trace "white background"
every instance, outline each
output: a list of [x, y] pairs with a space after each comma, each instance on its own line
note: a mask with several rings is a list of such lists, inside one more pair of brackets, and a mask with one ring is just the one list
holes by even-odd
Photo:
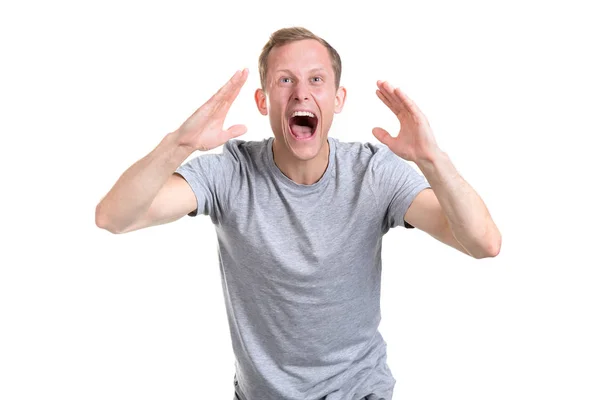
[[166, 133], [175, 129], [238, 69], [250, 67], [250, 77], [230, 111], [227, 124], [244, 123], [250, 128], [244, 140], [261, 140], [272, 135], [267, 119], [257, 112], [252, 95], [259, 84], [257, 58], [271, 31], [298, 24], [325, 38], [340, 52], [343, 63], [342, 84], [349, 90], [346, 108], [335, 117], [330, 136], [346, 141], [376, 142], [370, 129], [381, 125], [396, 134], [398, 122], [375, 95], [375, 81], [382, 78], [404, 89], [427, 115], [439, 144], [486, 203], [503, 235], [503, 250], [495, 259], [473, 260], [416, 230], [393, 229], [384, 237], [381, 331], [388, 344], [388, 363], [397, 381], [394, 399], [600, 399], [600, 276], [598, 254], [597, 140], [600, 81], [598, 13], [592, 10], [593, 2], [520, 1], [369, 1], [350, 6], [341, 2], [120, 2], [21, 2], [0, 7], [1, 74], [0, 91], [1, 256], [0, 279], [0, 399], [232, 399], [234, 363], [221, 288], [214, 229], [208, 217], [184, 218], [174, 223], [116, 236], [94, 226], [95, 206], [126, 168], [153, 149]]

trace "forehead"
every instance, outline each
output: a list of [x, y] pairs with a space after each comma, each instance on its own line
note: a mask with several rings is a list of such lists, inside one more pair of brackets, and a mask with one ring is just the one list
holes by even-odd
[[299, 72], [311, 70], [317, 68], [322, 68], [328, 71], [333, 71], [330, 55], [326, 47], [316, 40], [310, 39], [291, 42], [284, 45], [273, 48], [269, 54], [268, 59], [268, 72], [274, 72], [281, 69], [285, 69]]

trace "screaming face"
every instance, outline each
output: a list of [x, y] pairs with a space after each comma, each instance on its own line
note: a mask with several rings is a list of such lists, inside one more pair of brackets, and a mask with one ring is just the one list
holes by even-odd
[[329, 149], [327, 143], [327, 136], [335, 113], [341, 112], [347, 91], [342, 87], [336, 89], [335, 74], [329, 53], [325, 46], [313, 38], [291, 42], [273, 48], [268, 56], [268, 64], [265, 88], [256, 90], [255, 98], [259, 111], [264, 115], [268, 115], [275, 138], [273, 144], [273, 148], [279, 160], [284, 160], [292, 165], [300, 161], [308, 161], [314, 159], [327, 163]]

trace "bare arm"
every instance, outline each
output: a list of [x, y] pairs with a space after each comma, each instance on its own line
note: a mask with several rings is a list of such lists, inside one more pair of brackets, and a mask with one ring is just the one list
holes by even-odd
[[196, 208], [196, 198], [188, 184], [180, 176], [172, 174], [191, 153], [190, 149], [177, 144], [176, 132], [167, 135], [152, 152], [134, 164], [124, 172], [112, 188], [96, 207], [96, 225], [113, 233], [123, 233], [150, 226], [173, 221], [182, 217]]
[[405, 220], [410, 224], [428, 233], [440, 241], [476, 258], [494, 257], [499, 253], [501, 244], [501, 235], [490, 214], [484, 202], [476, 192], [459, 174], [445, 153], [441, 152], [429, 161], [421, 161], [418, 165], [433, 189], [423, 191], [414, 199], [405, 216]]
[[175, 131], [166, 135], [156, 148], [125, 171], [112, 188], [96, 207], [96, 225], [113, 233], [123, 233], [176, 220], [195, 210], [197, 206], [196, 198], [191, 188], [183, 178], [174, 172], [188, 156], [197, 150], [205, 151], [220, 146], [228, 140], [246, 133], [246, 127], [242, 125], [235, 125], [226, 130], [222, 128], [228, 110], [247, 78], [248, 72], [245, 68], [242, 72], [237, 72], [223, 87], [192, 115]]
[[397, 155], [406, 160], [415, 162], [431, 185], [432, 191], [424, 191], [415, 198], [406, 213], [405, 220], [413, 226], [425, 231], [441, 241], [476, 258], [495, 257], [500, 251], [502, 238], [483, 201], [475, 191], [458, 173], [447, 155], [439, 149], [425, 115], [407, 95], [398, 88], [392, 87], [388, 82], [378, 81], [376, 94], [394, 113], [399, 120], [401, 127], [397, 136], [393, 137], [385, 130], [378, 127], [373, 129], [373, 134]]
[[472, 256], [455, 237], [452, 230], [448, 219], [443, 208], [441, 206], [435, 192], [431, 189], [427, 189], [420, 192], [413, 200], [405, 215], [405, 221], [411, 225], [427, 233], [439, 241], [456, 249], [469, 256]]

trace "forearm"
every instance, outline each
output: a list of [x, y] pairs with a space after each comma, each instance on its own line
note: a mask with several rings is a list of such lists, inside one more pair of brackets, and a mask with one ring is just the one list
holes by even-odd
[[173, 132], [166, 135], [160, 143], [147, 155], [135, 163], [123, 173], [111, 189], [96, 207], [96, 225], [115, 232], [123, 230], [143, 215], [149, 208], [157, 194], [172, 174], [193, 151], [189, 148], [179, 145], [177, 139], [177, 132]]
[[494, 256], [499, 252], [501, 243], [501, 236], [499, 231], [492, 219], [484, 202], [471, 186], [460, 176], [447, 154], [439, 150], [426, 160], [421, 160], [416, 163], [430, 184], [449, 222], [450, 228], [457, 241], [475, 258], [480, 258]]

